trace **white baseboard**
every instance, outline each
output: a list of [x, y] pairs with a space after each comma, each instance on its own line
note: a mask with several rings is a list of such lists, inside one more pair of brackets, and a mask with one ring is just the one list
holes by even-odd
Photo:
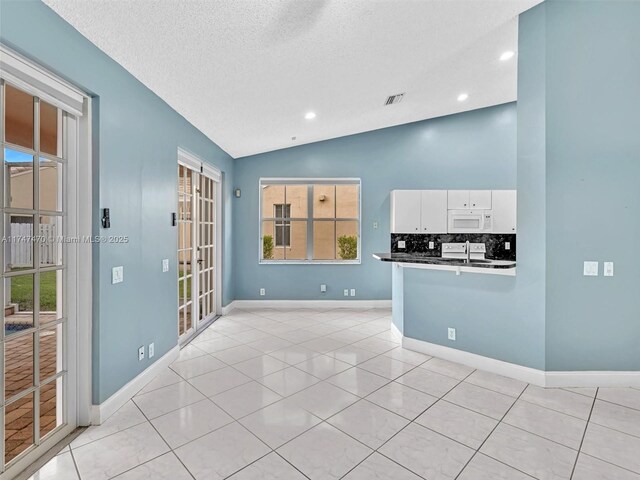
[[491, 358], [464, 351], [402, 336], [402, 346], [407, 349], [433, 356], [489, 372], [523, 381], [537, 386], [561, 388], [576, 387], [640, 387], [640, 372], [634, 371], [586, 371], [552, 372], [535, 369]]
[[91, 411], [92, 425], [99, 425], [103, 422], [119, 409], [147, 384], [178, 358], [180, 349], [177, 345], [138, 375], [126, 384], [110, 397], [102, 403], [98, 405], [92, 405]]
[[575, 371], [553, 372], [549, 371], [545, 373], [546, 383], [545, 387], [636, 387], [640, 387], [640, 372], [636, 371]]
[[391, 308], [391, 300], [236, 300], [227, 306], [223, 308], [223, 315], [234, 309], [265, 308], [291, 309], [310, 308], [325, 308], [329, 309], [344, 308], [352, 308], [356, 309], [369, 308]]
[[402, 333], [394, 323], [392, 321], [391, 326], [391, 328], [392, 336], [397, 340], [401, 342], [402, 342], [403, 338], [403, 334]]
[[222, 307], [221, 311], [221, 315], [223, 316], [228, 314], [233, 310], [236, 308], [235, 301], [231, 301], [228, 305]]
[[544, 371], [518, 365], [460, 350], [423, 341], [406, 337], [402, 337], [402, 345], [404, 348], [465, 365], [482, 370], [523, 381], [540, 386], [545, 386]]

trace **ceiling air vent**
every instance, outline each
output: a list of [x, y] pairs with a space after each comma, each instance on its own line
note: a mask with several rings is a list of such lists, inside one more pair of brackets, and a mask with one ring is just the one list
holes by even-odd
[[396, 104], [401, 102], [405, 94], [401, 92], [401, 94], [392, 95], [388, 97], [385, 103], [385, 105], [389, 105]]

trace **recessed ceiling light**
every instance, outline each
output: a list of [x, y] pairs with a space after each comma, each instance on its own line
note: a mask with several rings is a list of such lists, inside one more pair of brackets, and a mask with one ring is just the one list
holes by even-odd
[[507, 51], [505, 51], [500, 57], [501, 62], [502, 61], [506, 61], [512, 58], [515, 54], [515, 52], [510, 50]]
[[305, 114], [305, 119], [310, 120], [314, 119], [316, 117], [316, 113], [311, 111]]
[[468, 99], [468, 94], [466, 93], [461, 93], [457, 98], [458, 101], [461, 102], [462, 102]]

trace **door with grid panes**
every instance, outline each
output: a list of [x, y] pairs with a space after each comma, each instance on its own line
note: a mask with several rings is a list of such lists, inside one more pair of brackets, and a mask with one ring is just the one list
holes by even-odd
[[178, 334], [183, 341], [187, 339], [203, 324], [216, 315], [217, 297], [216, 232], [216, 195], [218, 183], [217, 179], [202, 172], [194, 166], [179, 164], [178, 171]]
[[196, 226], [198, 243], [196, 250], [198, 273], [197, 303], [198, 307], [198, 322], [203, 323], [210, 319], [216, 312], [216, 291], [215, 287], [216, 271], [216, 246], [215, 242], [216, 224], [216, 209], [215, 200], [216, 182], [211, 178], [203, 174], [199, 174], [200, 186], [196, 193], [198, 200], [198, 221]]
[[2, 79], [0, 83], [0, 106], [2, 122], [1, 153], [3, 166], [1, 176], [2, 200], [1, 247], [2, 271], [3, 328], [0, 334], [2, 349], [2, 422], [2, 470], [7, 469], [36, 449], [45, 450], [55, 434], [76, 421], [67, 410], [70, 395], [68, 372], [70, 352], [67, 292], [75, 289], [67, 275], [67, 247], [61, 239], [66, 233], [67, 205], [66, 186], [70, 157], [75, 158], [74, 130], [77, 124], [74, 116]]

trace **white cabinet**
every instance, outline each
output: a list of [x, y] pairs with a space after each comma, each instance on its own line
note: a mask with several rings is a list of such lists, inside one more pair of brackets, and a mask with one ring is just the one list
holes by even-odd
[[421, 233], [447, 233], [447, 190], [425, 190], [421, 192]]
[[391, 233], [420, 233], [421, 209], [421, 190], [395, 190], [391, 192]]
[[391, 233], [447, 233], [447, 190], [393, 190], [391, 194]]
[[490, 210], [492, 207], [492, 190], [469, 190], [469, 204], [471, 209], [479, 209]]
[[517, 203], [517, 190], [494, 190], [492, 193], [493, 227], [493, 233], [516, 233]]
[[448, 209], [469, 209], [469, 190], [448, 190]]
[[456, 210], [473, 209], [477, 209], [490, 210], [492, 207], [492, 190], [448, 190], [448, 209]]
[[475, 211], [486, 210], [492, 211], [492, 229], [488, 232], [499, 233], [516, 233], [516, 190], [393, 190], [391, 194], [391, 233], [448, 233], [448, 210], [470, 210], [462, 214], [483, 213]]

